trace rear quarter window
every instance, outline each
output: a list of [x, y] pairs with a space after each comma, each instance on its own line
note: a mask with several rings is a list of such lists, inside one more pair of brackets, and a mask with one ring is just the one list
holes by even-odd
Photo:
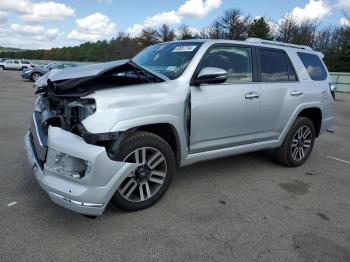
[[300, 52], [298, 52], [298, 55], [305, 67], [311, 79], [315, 81], [322, 81], [326, 79], [327, 77], [327, 72], [319, 56], [312, 54]]

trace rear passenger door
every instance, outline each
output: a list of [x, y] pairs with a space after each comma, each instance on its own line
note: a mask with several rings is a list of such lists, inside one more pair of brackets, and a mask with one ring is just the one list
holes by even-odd
[[259, 67], [258, 72], [258, 77], [261, 84], [261, 105], [260, 114], [257, 131], [257, 142], [277, 139], [285, 127], [295, 109], [300, 104], [303, 95], [302, 90], [302, 86], [298, 79], [294, 68], [288, 55], [284, 50], [268, 48], [259, 48], [257, 52], [258, 62]]
[[13, 69], [21, 69], [21, 65], [19, 60], [14, 60], [14, 64]]

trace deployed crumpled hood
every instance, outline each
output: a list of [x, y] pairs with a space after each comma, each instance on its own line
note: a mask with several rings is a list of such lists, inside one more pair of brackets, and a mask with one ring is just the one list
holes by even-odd
[[[111, 62], [88, 65], [53, 71], [53, 70], [38, 80], [35, 84], [36, 92], [37, 94], [47, 92], [53, 96], [60, 96], [79, 97], [84, 96], [99, 89], [113, 88], [122, 86], [139, 84], [147, 82], [162, 82], [166, 80], [157, 74], [149, 71], [134, 63], [130, 60], [119, 60]], [[129, 73], [134, 70], [136, 73]]]
[[129, 60], [116, 60], [118, 61], [114, 61], [105, 63], [86, 65], [56, 71], [50, 74], [49, 78], [52, 82], [62, 80], [79, 78], [90, 77], [95, 76], [102, 73], [107, 70], [126, 64]]

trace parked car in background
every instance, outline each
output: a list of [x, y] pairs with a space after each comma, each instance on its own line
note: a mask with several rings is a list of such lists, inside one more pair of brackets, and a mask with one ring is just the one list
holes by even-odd
[[149, 47], [132, 59], [92, 65], [50, 73], [46, 81], [40, 81], [42, 86], [37, 86], [36, 92], [39, 96], [36, 102], [30, 130], [25, 138], [28, 157], [35, 177], [54, 202], [73, 211], [92, 216], [101, 215], [108, 204], [125, 211], [134, 211], [149, 207], [158, 201], [167, 190], [177, 167], [185, 166], [201, 161], [266, 149], [275, 149], [277, 160], [285, 166], [294, 167], [302, 165], [310, 156], [316, 138], [330, 128], [333, 118], [334, 88], [321, 54], [308, 47], [258, 39], [249, 39], [245, 41], [213, 40], [194, 40], [163, 43]]
[[53, 69], [65, 69], [77, 66], [75, 64], [67, 63], [51, 63], [47, 65], [42, 67], [37, 67], [29, 69], [23, 70], [21, 74], [22, 78], [25, 79], [35, 82], [41, 77]]
[[2, 62], [0, 62], [0, 70], [22, 70], [32, 68], [36, 67], [28, 60], [17, 60], [9, 59]]

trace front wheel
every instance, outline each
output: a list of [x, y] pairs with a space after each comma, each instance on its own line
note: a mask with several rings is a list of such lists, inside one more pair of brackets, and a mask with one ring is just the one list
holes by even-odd
[[121, 184], [115, 193], [111, 200], [111, 205], [116, 208], [126, 211], [137, 211], [149, 207], [157, 202], [164, 194], [167, 190], [169, 186], [175, 171], [175, 158], [174, 153], [168, 143], [160, 137], [148, 132], [136, 132], [124, 140], [119, 148], [119, 152], [115, 158], [118, 161], [134, 163], [138, 165]]
[[4, 66], [0, 66], [0, 70], [4, 70], [5, 69]]
[[35, 82], [42, 76], [41, 74], [36, 72], [37, 73], [33, 73], [31, 77], [31, 79], [34, 83]]
[[314, 145], [315, 137], [315, 127], [313, 123], [309, 118], [303, 117], [298, 117], [292, 127], [289, 131], [281, 147], [276, 150], [276, 155], [278, 162], [289, 167], [294, 167], [302, 165], [306, 161], [310, 155]]

